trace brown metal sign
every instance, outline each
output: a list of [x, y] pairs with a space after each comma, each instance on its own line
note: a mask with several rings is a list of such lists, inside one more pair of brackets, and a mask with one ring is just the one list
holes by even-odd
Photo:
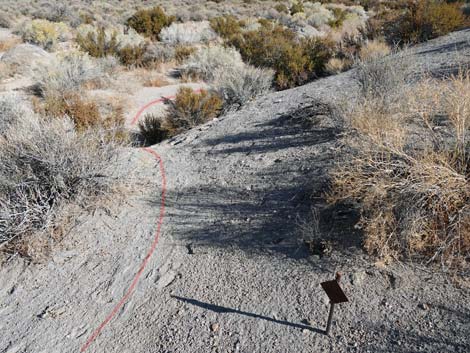
[[326, 293], [329, 298], [331, 303], [336, 304], [345, 302], [349, 302], [345, 294], [339, 285], [337, 280], [332, 280], [325, 282], [321, 283], [321, 285], [323, 289]]

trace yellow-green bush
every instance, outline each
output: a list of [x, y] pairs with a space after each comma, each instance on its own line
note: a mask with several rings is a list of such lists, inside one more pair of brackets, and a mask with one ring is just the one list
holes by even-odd
[[158, 39], [161, 29], [168, 26], [175, 21], [175, 17], [166, 15], [161, 7], [155, 7], [150, 9], [143, 9], [138, 11], [131, 17], [127, 21], [127, 25], [135, 29], [137, 32], [142, 34], [153, 39]]
[[68, 26], [63, 23], [56, 23], [41, 19], [37, 19], [24, 24], [18, 31], [24, 41], [43, 47], [45, 49], [52, 49], [56, 45], [59, 40], [69, 32]]
[[325, 66], [332, 54], [332, 46], [327, 40], [307, 38], [309, 39], [298, 39], [295, 33], [291, 30], [278, 25], [271, 24], [262, 26], [259, 30], [240, 33], [233, 36], [227, 40], [227, 44], [231, 45], [238, 49], [245, 61], [255, 66], [270, 68], [275, 71], [275, 83], [278, 89], [284, 89], [289, 88], [303, 84], [324, 73]]

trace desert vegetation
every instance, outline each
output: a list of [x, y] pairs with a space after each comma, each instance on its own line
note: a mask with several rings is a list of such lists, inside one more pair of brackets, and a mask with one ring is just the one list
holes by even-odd
[[440, 262], [444, 268], [465, 264], [470, 254], [469, 166], [470, 98], [470, 78], [468, 70], [461, 69], [459, 73], [448, 78], [437, 79], [428, 76], [414, 83], [406, 82], [406, 57], [399, 58], [394, 64], [394, 75], [390, 74], [390, 63], [387, 59], [373, 58], [361, 63], [356, 77], [362, 88], [362, 96], [352, 108], [348, 115], [352, 131], [348, 139], [349, 145], [353, 150], [353, 159], [339, 161], [332, 175], [333, 188], [329, 198], [332, 203], [348, 201], [356, 201], [361, 213], [359, 227], [363, 230], [365, 237], [364, 245], [368, 252], [388, 261], [402, 259], [422, 259], [426, 262]]
[[[396, 49], [433, 38], [469, 25], [469, 5], [460, 1], [414, 0], [388, 1], [225, 1], [196, 3], [178, 2], [156, 2], [150, 6], [141, 0], [114, 1], [90, 4], [80, 1], [65, 1], [58, 3], [5, 0], [1, 3], [0, 27], [9, 28], [11, 35], [0, 41], [0, 83], [15, 82], [23, 77], [31, 81], [26, 94], [16, 108], [4, 99], [2, 129], [4, 150], [21, 143], [27, 148], [42, 150], [25, 141], [34, 134], [53, 134], [47, 138], [54, 139], [61, 132], [79, 145], [90, 139], [90, 161], [95, 158], [100, 169], [109, 159], [109, 155], [100, 156], [97, 149], [100, 144], [114, 146], [130, 141], [125, 122], [129, 108], [119, 96], [124, 92], [142, 89], [162, 89], [175, 85], [176, 98], [167, 101], [163, 113], [145, 115], [138, 127], [144, 144], [158, 143], [230, 111], [239, 109], [257, 97], [273, 90], [283, 90], [302, 85], [322, 77], [340, 73], [354, 67], [363, 99], [350, 113], [353, 130], [358, 131], [358, 117], [376, 109], [386, 125], [398, 114], [406, 121], [417, 118], [411, 103], [412, 97], [418, 102], [417, 92], [423, 91], [423, 85], [411, 90], [406, 99], [407, 104], [400, 104], [402, 87], [407, 87], [405, 55], [390, 56]], [[40, 222], [19, 218], [4, 221], [7, 237], [1, 241], [9, 243], [12, 233], [30, 234], [36, 229], [42, 232], [52, 228], [38, 226]], [[69, 185], [54, 193], [58, 204], [93, 193], [87, 189], [95, 180]], [[392, 242], [379, 251], [378, 245], [366, 245], [369, 250], [400, 257], [405, 247]], [[54, 227], [56, 201], [51, 201], [50, 208], [38, 206], [43, 211], [37, 219]], [[359, 191], [353, 195], [338, 187], [332, 197], [337, 199], [360, 198]], [[440, 250], [434, 245], [426, 245], [420, 253], [439, 252], [447, 257], [449, 250]], [[432, 131], [440, 128], [433, 125], [435, 119], [425, 118], [420, 124]], [[22, 140], [17, 140], [10, 126], [22, 126]], [[26, 203], [37, 189], [20, 190]], [[402, 148], [409, 158], [419, 159], [406, 143]], [[363, 203], [364, 220], [373, 219], [376, 215], [367, 213], [368, 204]], [[464, 84], [466, 75], [453, 78], [452, 84]], [[4, 201], [17, 191], [5, 188]], [[9, 178], [22, 185], [21, 176], [11, 174]], [[24, 230], [16, 233], [15, 222], [24, 225]], [[434, 220], [440, 222], [446, 217], [454, 219], [453, 212]], [[185, 83], [199, 85], [200, 89], [185, 88]], [[443, 87], [440, 100], [447, 101], [446, 91]], [[436, 235], [433, 239], [443, 239], [452, 233]], [[67, 153], [80, 153], [67, 144]], [[384, 234], [374, 236], [379, 240], [391, 229], [384, 227]], [[435, 155], [444, 155], [444, 143]], [[5, 158], [14, 158], [14, 152], [5, 152]], [[439, 83], [429, 79], [428, 86], [435, 87]], [[72, 166], [85, 171], [92, 166]], [[41, 181], [45, 188], [55, 181]], [[30, 169], [34, 175], [36, 166], [20, 166]], [[336, 180], [340, 186], [342, 174], [338, 172]], [[19, 123], [23, 120], [32, 126], [26, 128]], [[451, 110], [436, 115], [452, 115]], [[378, 226], [369, 222], [368, 230]], [[358, 159], [364, 150], [357, 148]], [[454, 229], [457, 223], [448, 222]], [[398, 158], [390, 153], [389, 159]]]

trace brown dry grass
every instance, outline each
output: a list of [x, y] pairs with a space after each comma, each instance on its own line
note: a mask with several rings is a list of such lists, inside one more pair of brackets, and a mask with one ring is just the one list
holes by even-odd
[[0, 42], [0, 52], [5, 52], [12, 48], [21, 43], [21, 39], [19, 38], [8, 38], [8, 39], [1, 41]]
[[354, 159], [339, 164], [332, 174], [333, 187], [329, 199], [332, 203], [353, 200], [358, 202], [362, 215], [360, 223], [365, 235], [365, 247], [368, 252], [387, 260], [403, 258], [424, 258], [427, 262], [440, 261], [443, 266], [461, 265], [467, 263], [470, 255], [470, 145], [468, 139], [470, 124], [470, 76], [468, 72], [463, 73], [444, 81], [426, 79], [405, 92], [403, 87], [401, 100], [396, 100], [396, 104], [384, 106], [381, 98], [365, 100], [352, 110], [351, 123], [355, 133], [348, 139], [355, 152]]

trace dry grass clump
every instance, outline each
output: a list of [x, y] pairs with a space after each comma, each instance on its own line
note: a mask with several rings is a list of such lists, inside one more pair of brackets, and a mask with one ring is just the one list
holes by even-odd
[[351, 68], [352, 64], [351, 60], [350, 60], [346, 58], [340, 58], [334, 57], [330, 59], [329, 60], [325, 66], [325, 71], [330, 74], [337, 74], [347, 70]]
[[359, 52], [359, 56], [360, 60], [365, 61], [382, 57], [386, 56], [391, 53], [391, 49], [389, 45], [385, 41], [377, 39], [367, 41], [360, 49]]
[[174, 22], [175, 18], [174, 16], [167, 16], [161, 7], [155, 7], [150, 9], [143, 9], [138, 11], [132, 16], [127, 20], [127, 25], [136, 30], [137, 32], [142, 34], [153, 39], [158, 39], [161, 31], [164, 27], [168, 27]]
[[382, 99], [367, 99], [353, 109], [351, 118], [352, 126], [357, 133], [351, 137], [351, 145], [355, 152], [354, 158], [339, 165], [332, 174], [333, 189], [330, 202], [353, 200], [359, 205], [362, 215], [360, 224], [365, 234], [365, 248], [372, 254], [388, 259], [422, 257], [429, 262], [440, 261], [443, 266], [468, 265], [470, 257], [470, 146], [468, 138], [470, 131], [470, 74], [462, 72], [458, 76], [442, 81], [427, 79], [401, 94], [401, 99], [394, 104], [384, 106]]
[[202, 90], [198, 93], [194, 92], [191, 88], [183, 87], [178, 90], [176, 97], [173, 101], [167, 100], [168, 110], [164, 120], [164, 123], [171, 136], [175, 135], [204, 123], [218, 116], [220, 113], [223, 106], [223, 101], [216, 93], [204, 90]]
[[110, 164], [117, 154], [117, 150], [114, 144], [105, 141], [101, 132], [94, 130], [78, 133], [69, 119], [44, 119], [28, 111], [12, 123], [0, 136], [0, 246], [2, 251], [17, 252], [25, 256], [32, 256], [43, 249], [35, 248], [38, 244], [31, 241], [38, 236], [42, 240], [39, 244], [50, 244], [65, 226], [64, 221], [67, 215], [66, 209], [71, 205], [89, 205], [95, 198], [111, 192], [113, 181], [107, 171]]
[[0, 52], [5, 52], [12, 48], [21, 43], [21, 40], [18, 38], [8, 38], [8, 39], [1, 41], [0, 42]]

